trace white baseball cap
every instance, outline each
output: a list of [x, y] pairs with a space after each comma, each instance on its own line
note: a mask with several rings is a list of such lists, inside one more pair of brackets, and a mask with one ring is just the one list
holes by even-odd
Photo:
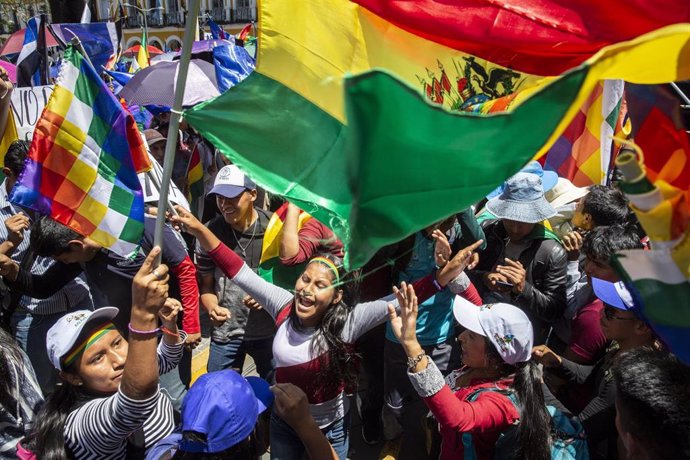
[[256, 184], [250, 179], [235, 165], [227, 165], [220, 169], [217, 174], [215, 179], [213, 188], [210, 190], [209, 194], [217, 194], [227, 198], [234, 198], [236, 197], [246, 190], [252, 190], [256, 189]]
[[530, 360], [533, 344], [533, 330], [531, 322], [525, 313], [517, 307], [504, 303], [489, 304], [478, 306], [459, 296], [456, 296], [453, 305], [453, 312], [456, 319], [463, 327], [489, 339], [505, 362], [512, 365]]
[[46, 347], [49, 358], [54, 367], [59, 370], [63, 370], [61, 361], [72, 349], [79, 341], [80, 338], [85, 339], [84, 336], [93, 332], [92, 327], [97, 326], [104, 325], [113, 319], [119, 312], [118, 308], [114, 307], [103, 307], [94, 311], [86, 310], [80, 310], [69, 313], [60, 318], [49, 330], [46, 337]]

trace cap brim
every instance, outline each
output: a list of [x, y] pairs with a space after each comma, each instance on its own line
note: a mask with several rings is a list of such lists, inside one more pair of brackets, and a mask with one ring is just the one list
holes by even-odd
[[487, 201], [486, 209], [500, 219], [507, 219], [525, 223], [538, 223], [550, 218], [557, 214], [556, 210], [543, 197], [537, 200], [528, 202], [503, 200], [499, 197]]
[[77, 332], [66, 345], [66, 352], [59, 356], [60, 366], [62, 368], [62, 359], [71, 352], [76, 343], [81, 343], [86, 337], [86, 336], [91, 334], [93, 330], [93, 326], [97, 326], [104, 325], [116, 317], [119, 312], [119, 309], [115, 307], [103, 307], [94, 311]]
[[257, 400], [258, 410], [257, 415], [262, 413], [273, 404], [274, 396], [270, 389], [270, 384], [265, 380], [259, 377], [253, 376], [245, 377], [245, 378], [251, 387]]
[[[626, 311], [631, 309], [632, 305], [632, 298], [625, 287], [621, 285], [617, 286], [618, 283], [614, 283], [596, 278], [591, 278], [592, 287], [596, 297], [606, 304], [618, 309]], [[622, 294], [629, 297], [629, 301], [624, 300]]]
[[472, 303], [460, 296], [456, 295], [453, 302], [453, 313], [457, 322], [465, 328], [483, 336], [486, 336], [479, 319], [480, 307]]
[[215, 194], [220, 195], [227, 198], [234, 198], [238, 196], [247, 189], [242, 186], [238, 186], [223, 184], [219, 185], [215, 185], [208, 194]]

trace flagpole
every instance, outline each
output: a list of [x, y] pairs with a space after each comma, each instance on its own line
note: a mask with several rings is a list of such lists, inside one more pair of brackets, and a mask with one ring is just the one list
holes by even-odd
[[[169, 124], [164, 160], [163, 174], [158, 205], [158, 210], [154, 235], [154, 246], [162, 246], [162, 238], [168, 200], [169, 188], [177, 146], [180, 117], [191, 55], [191, 50], [194, 39], [195, 26], [197, 22], [200, 0], [190, 0], [185, 29], [176, 85], [175, 90], [175, 96]], [[156, 265], [160, 264], [160, 253], [156, 260]]]

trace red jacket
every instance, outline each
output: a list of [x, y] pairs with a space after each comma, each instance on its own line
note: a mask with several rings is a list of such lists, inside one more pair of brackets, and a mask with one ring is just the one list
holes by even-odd
[[471, 432], [478, 460], [490, 460], [493, 456], [494, 447], [500, 433], [504, 431], [520, 417], [517, 410], [508, 397], [497, 392], [486, 391], [481, 393], [473, 403], [464, 400], [479, 388], [494, 387], [507, 390], [512, 384], [512, 379], [505, 379], [500, 381], [473, 380], [469, 386], [462, 388], [454, 393], [447, 384], [439, 392], [430, 397], [424, 398], [425, 402], [434, 415], [440, 425], [440, 432], [442, 437], [441, 460], [462, 460], [464, 456], [464, 447], [462, 441], [462, 435], [466, 432]]

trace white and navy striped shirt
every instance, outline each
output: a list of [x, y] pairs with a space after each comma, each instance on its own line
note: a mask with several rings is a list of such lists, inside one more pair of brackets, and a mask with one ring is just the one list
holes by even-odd
[[[146, 400], [133, 400], [119, 391], [110, 397], [91, 400], [68, 415], [65, 426], [65, 437], [66, 445], [77, 459], [96, 459], [100, 460], [125, 458], [127, 451], [127, 437], [143, 427], [145, 447], [147, 450], [157, 442], [170, 434], [174, 430], [173, 409], [167, 396], [157, 390], [155, 394]], [[158, 347], [159, 374], [167, 373], [177, 366], [182, 356], [186, 334], [180, 330], [181, 339], [178, 345], [170, 346], [161, 341]]]
[[[69, 282], [58, 292], [46, 299], [38, 299], [23, 295], [18, 304], [33, 314], [40, 315], [45, 315], [65, 312], [72, 309], [84, 309], [93, 310], [93, 301], [87, 284], [84, 275], [80, 275]], [[19, 212], [9, 201], [6, 186], [6, 180], [0, 186], [0, 243], [8, 238], [8, 231], [4, 224], [5, 220]], [[45, 273], [55, 262], [52, 258], [48, 258], [37, 256], [31, 268], [31, 273], [37, 275]], [[24, 232], [24, 239], [14, 252], [11, 258], [20, 265], [29, 247], [29, 241], [30, 229]], [[9, 295], [9, 292], [4, 292], [0, 295]]]

